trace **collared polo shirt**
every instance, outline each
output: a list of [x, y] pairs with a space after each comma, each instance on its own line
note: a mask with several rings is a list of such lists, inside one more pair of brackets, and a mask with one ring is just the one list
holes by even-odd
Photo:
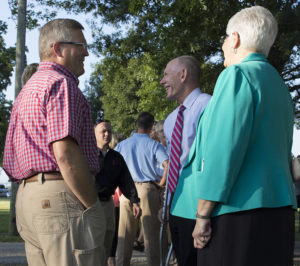
[[156, 172], [157, 162], [161, 165], [164, 161], [168, 160], [168, 156], [162, 144], [159, 143], [150, 138], [148, 134], [133, 133], [133, 136], [121, 142], [116, 146], [115, 150], [121, 153], [125, 160], [134, 181], [138, 182], [159, 181], [159, 178]]

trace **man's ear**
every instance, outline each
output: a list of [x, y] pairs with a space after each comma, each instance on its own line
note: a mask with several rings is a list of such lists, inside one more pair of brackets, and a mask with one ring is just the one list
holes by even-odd
[[180, 73], [180, 78], [181, 82], [184, 82], [186, 80], [187, 76], [187, 69], [185, 68], [183, 68]]
[[53, 55], [55, 55], [57, 57], [63, 57], [62, 53], [62, 49], [59, 43], [60, 42], [54, 42], [53, 46], [52, 47], [52, 51]]

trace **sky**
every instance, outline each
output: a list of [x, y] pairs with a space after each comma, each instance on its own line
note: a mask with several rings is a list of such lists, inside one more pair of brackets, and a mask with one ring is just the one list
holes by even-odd
[[[15, 46], [17, 33], [16, 24], [17, 23], [10, 18], [10, 11], [9, 6], [7, 0], [1, 0], [0, 20], [5, 21], [8, 25], [8, 29], [5, 38], [6, 47]], [[27, 64], [35, 63], [39, 63], [38, 46], [38, 39], [39, 33], [38, 29], [34, 29], [26, 32], [26, 45], [28, 49], [28, 52], [26, 52], [27, 60]], [[95, 63], [100, 61], [100, 59], [90, 52], [88, 57], [85, 58], [85, 74], [79, 77], [80, 82], [79, 87], [84, 90], [84, 84], [89, 78], [92, 72], [92, 65]], [[58, 18], [72, 18], [77, 20], [85, 27], [84, 34], [88, 44], [92, 42], [91, 32], [86, 20], [91, 18], [84, 15], [70, 15], [63, 12], [59, 12]], [[294, 127], [294, 134], [292, 152], [295, 156], [300, 154], [300, 130], [296, 130]], [[12, 85], [7, 88], [6, 95], [9, 100], [14, 100], [14, 84], [15, 78], [13, 75], [11, 78]], [[8, 179], [4, 172], [0, 167], [0, 183], [7, 183]], [[109, 31], [112, 30], [108, 28], [105, 30]]]

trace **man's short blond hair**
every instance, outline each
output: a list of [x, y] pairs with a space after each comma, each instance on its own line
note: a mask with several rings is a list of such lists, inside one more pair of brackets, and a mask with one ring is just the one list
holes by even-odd
[[47, 23], [40, 29], [39, 44], [39, 49], [40, 61], [45, 60], [50, 58], [52, 54], [51, 53], [51, 45], [56, 42], [63, 41], [71, 41], [72, 35], [72, 30], [83, 30], [84, 28], [80, 23], [75, 20], [71, 19], [56, 19]]

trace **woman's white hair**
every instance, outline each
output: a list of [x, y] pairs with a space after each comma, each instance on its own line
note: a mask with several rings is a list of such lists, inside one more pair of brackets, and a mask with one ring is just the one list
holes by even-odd
[[262, 53], [267, 57], [270, 49], [274, 42], [278, 31], [277, 21], [269, 10], [263, 7], [259, 6], [255, 6], [243, 9], [234, 15], [229, 21], [227, 25], [226, 33], [229, 35], [236, 31], [239, 35], [240, 39], [240, 46], [245, 49], [250, 50], [254, 50], [258, 52]]

